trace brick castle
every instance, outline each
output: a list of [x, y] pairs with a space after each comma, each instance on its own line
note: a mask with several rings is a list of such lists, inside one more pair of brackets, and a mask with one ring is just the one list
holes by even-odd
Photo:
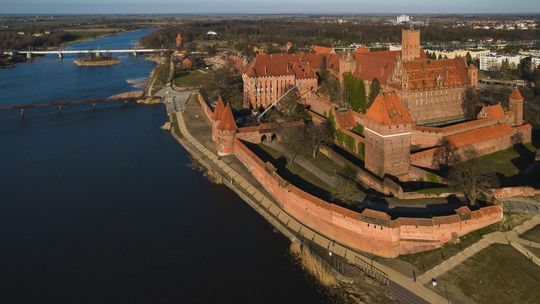
[[[357, 124], [364, 127], [365, 135], [354, 139], [365, 144], [365, 168], [382, 177], [387, 174], [407, 180], [411, 165], [432, 168], [439, 166], [436, 156], [443, 148], [461, 151], [470, 146], [479, 151], [481, 155], [509, 148], [514, 144], [530, 142], [532, 127], [523, 123], [523, 98], [516, 88], [509, 98], [509, 109], [504, 110], [500, 104], [485, 107], [474, 120], [466, 120], [465, 92], [478, 84], [478, 69], [473, 65], [467, 66], [463, 58], [439, 60], [429, 60], [420, 46], [420, 30], [402, 30], [402, 49], [398, 51], [371, 51], [364, 46], [342, 55], [337, 54], [330, 48], [313, 46], [314, 53], [283, 54], [273, 55], [260, 54], [244, 70], [244, 106], [255, 109], [266, 108], [274, 102], [292, 86], [297, 86], [303, 102], [311, 107], [312, 111], [324, 116], [332, 112], [343, 117], [344, 113], [335, 113], [337, 106], [316, 96], [318, 88], [318, 72], [324, 59], [329, 72], [341, 80], [344, 75], [351, 75], [363, 81], [367, 91], [375, 78], [380, 82], [382, 93], [364, 114], [348, 111], [343, 128], [350, 130]], [[415, 150], [424, 150], [421, 152], [411, 153]], [[433, 125], [447, 125], [439, 128]]]
[[[245, 107], [255, 109], [267, 108], [293, 86], [298, 87], [302, 101], [308, 108], [314, 122], [334, 119], [337, 132], [352, 139], [345, 144], [336, 140], [343, 148], [364, 157], [364, 166], [356, 178], [381, 193], [398, 196], [403, 192], [399, 185], [386, 176], [394, 176], [401, 180], [424, 180], [429, 173], [423, 169], [439, 167], [437, 154], [451, 149], [458, 154], [471, 146], [482, 155], [508, 148], [515, 144], [531, 142], [531, 126], [523, 122], [523, 98], [518, 89], [514, 89], [508, 100], [509, 108], [505, 110], [500, 103], [482, 108], [475, 119], [465, 120], [464, 96], [467, 89], [476, 87], [478, 72], [475, 66], [466, 66], [464, 59], [428, 60], [420, 46], [420, 32], [416, 30], [403, 30], [401, 51], [370, 51], [364, 47], [345, 54], [336, 54], [331, 48], [313, 47], [314, 53], [281, 54], [273, 55], [259, 54], [252, 63], [246, 66], [243, 73]], [[367, 209], [359, 212], [340, 207], [320, 199], [292, 185], [278, 175], [276, 169], [256, 156], [243, 142], [259, 143], [278, 139], [283, 128], [301, 126], [303, 121], [284, 124], [269, 123], [248, 127], [238, 127], [231, 108], [219, 97], [214, 110], [210, 109], [203, 97], [199, 94], [199, 102], [212, 126], [212, 137], [220, 156], [235, 155], [255, 178], [274, 198], [284, 210], [309, 227], [349, 247], [382, 256], [389, 257], [437, 248], [470, 232], [500, 221], [503, 217], [502, 206], [492, 205], [474, 210], [462, 206], [451, 215], [428, 218], [392, 218], [384, 212]], [[366, 89], [375, 78], [380, 82], [382, 90], [370, 106], [365, 114], [341, 109], [335, 104], [317, 95], [319, 70], [323, 62], [332, 75], [343, 81], [343, 75], [350, 75], [364, 81]], [[358, 126], [363, 126], [361, 134], [352, 131]]]

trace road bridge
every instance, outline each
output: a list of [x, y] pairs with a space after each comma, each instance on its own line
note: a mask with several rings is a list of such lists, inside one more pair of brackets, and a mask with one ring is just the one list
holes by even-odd
[[24, 118], [25, 114], [25, 111], [34, 108], [48, 108], [53, 107], [57, 108], [59, 112], [63, 111], [64, 107], [68, 106], [81, 105], [89, 105], [95, 108], [97, 104], [104, 103], [121, 103], [126, 104], [130, 102], [135, 101], [140, 98], [129, 97], [127, 98], [110, 98], [88, 99], [68, 101], [53, 102], [31, 103], [18, 104], [8, 105], [0, 105], [0, 111], [7, 110], [19, 110], [21, 118]]
[[95, 54], [97, 57], [101, 54], [118, 54], [125, 53], [134, 55], [150, 53], [160, 53], [172, 51], [169, 49], [93, 49], [79, 50], [61, 49], [58, 50], [42, 50], [44, 51], [36, 50], [31, 50], [23, 51], [17, 50], [9, 51], [5, 51], [4, 55], [12, 56], [18, 54], [25, 54], [30, 59], [34, 55], [40, 55], [57, 54], [61, 58], [68, 54]]

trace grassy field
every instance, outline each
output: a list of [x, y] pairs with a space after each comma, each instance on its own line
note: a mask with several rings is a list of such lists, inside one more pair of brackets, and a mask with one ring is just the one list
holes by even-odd
[[532, 229], [524, 233], [521, 237], [528, 240], [540, 243], [540, 225], [537, 225]]
[[423, 189], [416, 191], [417, 193], [428, 194], [438, 194], [447, 193], [451, 193], [454, 191], [450, 188], [446, 187], [441, 187], [443, 188], [429, 188]]
[[301, 166], [295, 163], [288, 164], [282, 153], [272, 148], [265, 145], [258, 145], [250, 148], [263, 159], [271, 162], [278, 170], [278, 174], [295, 186], [311, 194], [323, 199], [329, 199], [332, 187]]
[[[439, 278], [439, 282], [450, 282], [458, 287], [462, 293], [477, 303], [487, 303], [491, 304], [504, 303], [540, 303], [540, 289], [538, 288], [540, 280], [540, 268], [539, 268], [511, 246], [495, 244], [490, 246], [467, 260]], [[439, 293], [444, 294], [443, 284], [438, 284]]]
[[174, 82], [176, 86], [183, 87], [196, 87], [201, 85], [201, 83], [205, 76], [205, 73], [202, 72], [198, 70], [194, 70], [196, 71], [191, 71], [187, 72], [183, 71], [175, 73], [175, 77]]
[[398, 258], [408, 262], [414, 266], [422, 273], [441, 263], [445, 260], [453, 256], [462, 250], [470, 246], [480, 240], [483, 235], [497, 231], [508, 231], [519, 225], [532, 217], [530, 214], [506, 213], [503, 221], [476, 231], [470, 233], [460, 238], [460, 243], [456, 244], [446, 244], [442, 247], [434, 250], [407, 255], [403, 255]]
[[534, 159], [536, 148], [530, 143], [523, 145], [493, 153], [480, 158], [485, 167], [506, 177], [510, 177], [518, 174], [528, 166]]

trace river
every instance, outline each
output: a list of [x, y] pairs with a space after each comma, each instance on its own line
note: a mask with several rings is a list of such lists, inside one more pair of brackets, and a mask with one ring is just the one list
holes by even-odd
[[[158, 128], [167, 120], [163, 106], [101, 105], [94, 110], [84, 107], [68, 107], [60, 114], [54, 110], [30, 109], [22, 121], [17, 111], [1, 111], [0, 116], [0, 303], [325, 303], [331, 301], [310, 278], [301, 270], [288, 253], [289, 242], [226, 186], [212, 184], [199, 171], [192, 169], [189, 154], [167, 133]], [[52, 55], [8, 69], [0, 69], [0, 105], [104, 97], [134, 89], [139, 79], [147, 77], [154, 64], [144, 59], [122, 55], [120, 64], [107, 67], [83, 68], [73, 65], [73, 57], [67, 57], [62, 61]], [[148, 31], [137, 31], [119, 34], [73, 45], [72, 48], [127, 48]]]

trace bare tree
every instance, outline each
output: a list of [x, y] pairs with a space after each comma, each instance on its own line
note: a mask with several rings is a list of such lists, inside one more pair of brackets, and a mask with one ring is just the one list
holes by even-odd
[[467, 200], [471, 205], [475, 205], [482, 194], [486, 193], [490, 187], [489, 176], [482, 166], [481, 162], [478, 158], [479, 154], [474, 148], [469, 147], [462, 150], [460, 162], [454, 165], [450, 168], [449, 181], [451, 186], [455, 189], [463, 192]]
[[306, 112], [303, 106], [298, 103], [300, 97], [299, 92], [297, 88], [295, 88], [280, 100], [276, 105], [277, 110], [282, 113], [284, 120], [288, 122], [300, 120], [305, 118]]
[[463, 111], [467, 119], [474, 119], [476, 114], [479, 107], [481, 107], [482, 102], [481, 104], [480, 98], [477, 91], [473, 88], [469, 88], [465, 91], [462, 106]]
[[306, 132], [304, 127], [294, 127], [290, 128], [286, 128], [281, 132], [282, 140], [282, 144], [285, 149], [284, 153], [288, 163], [293, 163], [298, 155], [304, 153], [306, 146]]
[[331, 195], [333, 200], [341, 202], [348, 204], [352, 204], [358, 201], [361, 196], [361, 192], [359, 191], [358, 186], [356, 182], [347, 178], [342, 177], [338, 177], [339, 186], [333, 188]]
[[459, 162], [460, 158], [454, 146], [444, 137], [439, 143], [440, 148], [435, 152], [434, 157], [434, 165], [444, 170], [454, 165]]
[[321, 145], [331, 142], [333, 137], [330, 125], [328, 122], [321, 124], [317, 124], [311, 123], [306, 126], [306, 130], [307, 140], [309, 141], [311, 158], [315, 158], [318, 152]]

